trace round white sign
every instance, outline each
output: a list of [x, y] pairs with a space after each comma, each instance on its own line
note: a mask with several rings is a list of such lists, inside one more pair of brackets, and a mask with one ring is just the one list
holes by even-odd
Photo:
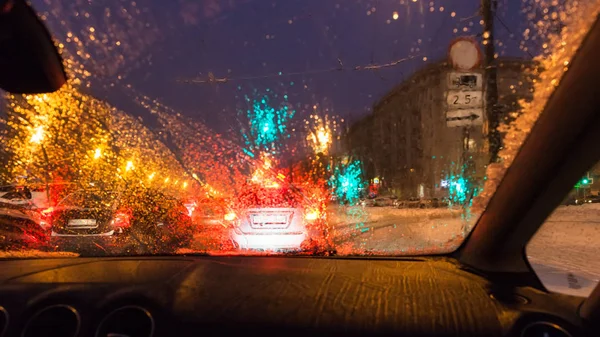
[[481, 59], [481, 55], [478, 47], [475, 41], [467, 38], [462, 38], [453, 42], [450, 47], [449, 52], [450, 61], [456, 69], [466, 71], [471, 70], [479, 65]]

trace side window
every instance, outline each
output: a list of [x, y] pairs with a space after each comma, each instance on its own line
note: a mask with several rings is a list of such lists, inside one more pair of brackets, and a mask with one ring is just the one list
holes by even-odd
[[569, 194], [540, 228], [526, 247], [527, 259], [543, 284], [549, 291], [571, 295], [588, 297], [598, 282], [600, 278], [600, 161], [578, 181]]

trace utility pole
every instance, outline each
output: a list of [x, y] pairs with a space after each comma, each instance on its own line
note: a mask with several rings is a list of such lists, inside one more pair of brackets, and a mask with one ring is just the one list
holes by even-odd
[[483, 34], [484, 52], [484, 66], [485, 110], [488, 122], [488, 140], [490, 159], [490, 163], [494, 163], [498, 161], [498, 153], [502, 145], [502, 141], [500, 133], [497, 129], [500, 124], [500, 113], [498, 105], [497, 69], [495, 62], [494, 29], [494, 19], [497, 6], [497, 0], [481, 0], [481, 12], [484, 30]]

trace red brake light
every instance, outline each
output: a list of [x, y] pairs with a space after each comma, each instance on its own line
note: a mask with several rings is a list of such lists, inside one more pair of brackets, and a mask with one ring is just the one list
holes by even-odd
[[39, 243], [40, 240], [33, 235], [27, 233], [26, 232], [24, 236], [26, 241], [30, 243]]
[[40, 226], [44, 228], [44, 229], [48, 229], [51, 225], [52, 221], [52, 215], [54, 211], [54, 207], [51, 207], [44, 209], [40, 212], [41, 216], [40, 222]]
[[120, 211], [116, 212], [114, 217], [112, 221], [111, 220], [111, 225], [114, 227], [126, 228], [130, 226], [130, 216], [128, 212], [123, 211]]

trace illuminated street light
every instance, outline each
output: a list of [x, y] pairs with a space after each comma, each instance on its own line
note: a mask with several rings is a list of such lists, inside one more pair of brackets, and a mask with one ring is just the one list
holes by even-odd
[[40, 126], [35, 129], [35, 133], [30, 137], [30, 142], [40, 145], [45, 163], [45, 171], [44, 173], [45, 177], [46, 193], [46, 197], [50, 200], [49, 190], [50, 174], [51, 171], [49, 158], [46, 150], [42, 142], [44, 135], [44, 131], [43, 126]]
[[30, 141], [30, 142], [34, 143], [39, 144], [41, 143], [44, 137], [44, 131], [43, 126], [40, 126], [35, 129], [36, 130], [34, 134], [31, 136]]
[[95, 151], [94, 155], [94, 159], [98, 159], [100, 158], [102, 154], [101, 153], [101, 149], [97, 148]]
[[[308, 135], [306, 139], [309, 141], [309, 145], [313, 150], [315, 154], [322, 153], [326, 155], [329, 151], [332, 144], [332, 127], [330, 121], [327, 116], [324, 119], [317, 115], [314, 115], [314, 122], [308, 122], [307, 120]], [[314, 126], [310, 127], [312, 123]], [[335, 125], [334, 130], [335, 132]]]
[[126, 171], [130, 171], [134, 169], [134, 166], [132, 161], [128, 161], [126, 165]]
[[271, 161], [268, 157], [267, 159], [265, 154], [264, 163], [263, 167], [267, 170], [271, 168], [272, 166]]

